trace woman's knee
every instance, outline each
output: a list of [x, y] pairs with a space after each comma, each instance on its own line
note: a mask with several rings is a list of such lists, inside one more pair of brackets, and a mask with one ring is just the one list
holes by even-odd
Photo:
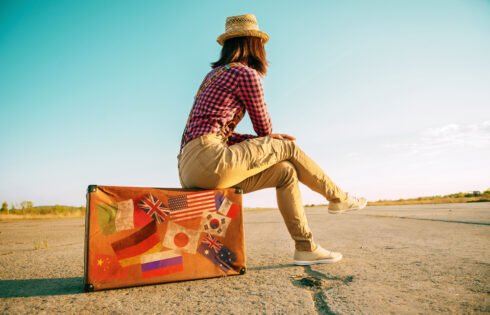
[[295, 157], [300, 149], [296, 141], [285, 139], [272, 139], [272, 147], [278, 158], [284, 161], [285, 160]]

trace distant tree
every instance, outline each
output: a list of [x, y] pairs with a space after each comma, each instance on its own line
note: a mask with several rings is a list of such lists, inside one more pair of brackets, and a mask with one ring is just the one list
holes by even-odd
[[33, 205], [32, 201], [25, 201], [21, 202], [21, 208], [24, 209], [28, 209], [33, 207]]
[[8, 203], [4, 201], [2, 204], [1, 211], [3, 212], [7, 212], [8, 210]]

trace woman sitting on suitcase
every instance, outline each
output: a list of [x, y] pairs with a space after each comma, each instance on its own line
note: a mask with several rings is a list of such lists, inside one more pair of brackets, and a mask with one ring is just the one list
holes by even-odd
[[[246, 193], [270, 187], [276, 187], [278, 207], [283, 217], [289, 232], [295, 243], [294, 264], [307, 265], [321, 263], [333, 263], [342, 259], [342, 254], [324, 249], [315, 243], [305, 215], [299, 188], [299, 181], [329, 200], [328, 213], [338, 213], [365, 208], [367, 201], [363, 198], [356, 198], [345, 193], [328, 177], [318, 165], [301, 150], [290, 135], [272, 133], [271, 121], [265, 103], [260, 77], [265, 75], [267, 71], [266, 53], [264, 48], [269, 36], [259, 30], [255, 16], [249, 14], [226, 18], [226, 32], [217, 38], [218, 43], [223, 46], [220, 59], [212, 64], [212, 70], [205, 78], [198, 91], [183, 134], [179, 158], [179, 173], [181, 184], [184, 188], [216, 189], [220, 188], [239, 187]], [[247, 111], [258, 136], [235, 133], [234, 129]]]

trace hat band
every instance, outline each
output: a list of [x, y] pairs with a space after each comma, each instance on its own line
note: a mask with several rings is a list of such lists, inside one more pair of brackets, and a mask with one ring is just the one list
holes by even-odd
[[226, 28], [226, 32], [231, 32], [245, 30], [254, 30], [258, 31], [259, 29], [257, 25], [238, 25], [234, 26], [231, 26]]

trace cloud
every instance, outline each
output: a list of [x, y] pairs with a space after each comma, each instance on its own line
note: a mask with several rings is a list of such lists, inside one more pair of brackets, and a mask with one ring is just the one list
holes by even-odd
[[437, 153], [447, 149], [462, 149], [466, 148], [481, 149], [490, 148], [490, 120], [477, 123], [465, 125], [451, 123], [441, 127], [430, 128], [420, 133], [416, 141], [409, 143], [394, 143], [385, 145], [385, 147], [393, 149], [399, 149], [406, 150], [410, 153]]

